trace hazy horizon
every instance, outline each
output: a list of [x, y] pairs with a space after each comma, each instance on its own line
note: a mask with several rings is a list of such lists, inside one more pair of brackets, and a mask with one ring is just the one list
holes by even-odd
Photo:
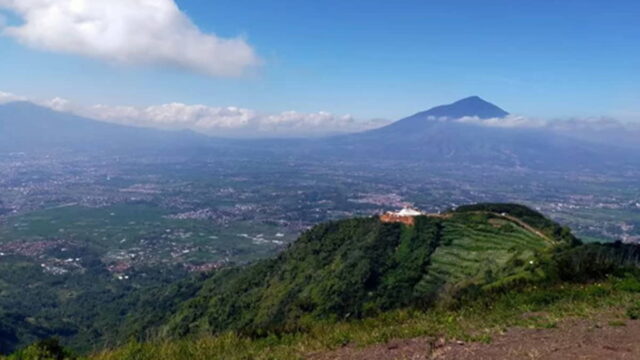
[[640, 1], [563, 0], [413, 0], [391, 1], [351, 0], [0, 0], [0, 360], [128, 360], [157, 359], [330, 360], [576, 358], [603, 359], [640, 358], [640, 104]]
[[636, 68], [640, 52], [631, 40], [640, 36], [633, 20], [640, 10], [637, 2], [625, 1], [603, 5], [600, 1], [555, 2], [510, 6], [508, 1], [477, 2], [468, 0], [428, 3], [410, 0], [399, 6], [377, 3], [328, 1], [321, 6], [311, 1], [277, 4], [261, 1], [244, 4], [223, 1], [210, 4], [165, 0], [153, 3], [121, 0], [114, 2], [25, 1], [1, 0], [0, 5], [0, 52], [4, 60], [0, 68], [0, 101], [28, 100], [56, 109], [106, 121], [165, 128], [189, 128], [209, 135], [270, 136], [300, 136], [359, 131], [381, 126], [420, 111], [476, 94], [531, 123], [581, 119], [591, 123], [598, 118], [640, 124], [639, 80]]

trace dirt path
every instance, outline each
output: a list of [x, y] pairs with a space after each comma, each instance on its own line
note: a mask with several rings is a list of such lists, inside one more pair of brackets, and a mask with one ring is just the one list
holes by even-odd
[[309, 355], [308, 359], [315, 360], [393, 360], [397, 359], [416, 360], [491, 360], [499, 359], [510, 360], [530, 359], [541, 360], [553, 360], [640, 359], [640, 321], [598, 320], [578, 319], [580, 320], [567, 320], [558, 324], [557, 328], [547, 329], [530, 329], [514, 328], [495, 336], [490, 344], [455, 342], [442, 339], [424, 338], [394, 341], [387, 344], [362, 348], [348, 347], [327, 353]]
[[534, 233], [545, 240], [550, 243], [554, 243], [554, 241], [537, 229], [531, 226], [518, 218], [515, 217], [507, 214], [501, 214], [493, 213], [494, 215], [502, 217], [512, 221], [518, 224], [522, 227], [529, 231]]
[[[520, 226], [526, 230], [531, 232], [542, 238], [548, 242], [552, 244], [556, 242], [539, 230], [533, 227], [527, 223], [516, 217], [506, 214], [501, 213], [477, 211], [473, 213], [484, 214], [490, 214], [495, 216], [501, 218], [508, 220], [515, 223]], [[450, 213], [444, 214], [426, 214], [426, 216], [434, 218], [449, 219], [454, 215]]]

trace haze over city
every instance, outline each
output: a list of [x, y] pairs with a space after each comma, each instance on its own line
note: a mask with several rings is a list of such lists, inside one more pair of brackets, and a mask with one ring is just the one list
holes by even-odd
[[640, 3], [631, 1], [559, 0], [248, 1], [126, 0], [0, 0], [0, 360], [315, 360], [640, 359], [640, 32]]

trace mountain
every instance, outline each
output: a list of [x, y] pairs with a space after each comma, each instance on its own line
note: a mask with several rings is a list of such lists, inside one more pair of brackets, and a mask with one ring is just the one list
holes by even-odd
[[475, 117], [480, 119], [503, 118], [510, 114], [499, 107], [476, 96], [471, 96], [447, 105], [441, 105], [418, 113], [389, 125], [383, 128], [388, 130], [393, 129], [416, 130], [423, 126], [428, 122], [459, 119], [467, 117]]
[[471, 96], [455, 102], [451, 104], [438, 106], [419, 114], [423, 116], [431, 116], [439, 118], [443, 117], [455, 119], [470, 116], [474, 116], [481, 119], [498, 118], [502, 118], [510, 114], [509, 113], [495, 105], [477, 96]]
[[[547, 170], [619, 169], [640, 164], [640, 159], [626, 148], [614, 146], [563, 135], [549, 130], [479, 125], [477, 119], [492, 119], [493, 123], [508, 115], [506, 111], [474, 95], [448, 105], [438, 106], [403, 119], [384, 127], [360, 133], [317, 139], [264, 139], [244, 140], [213, 138], [190, 131], [168, 131], [107, 123], [53, 110], [26, 102], [18, 102], [0, 105], [0, 152], [48, 152], [60, 150], [89, 151], [130, 154], [141, 151], [163, 154], [187, 154], [191, 156], [215, 156], [246, 159], [299, 158], [303, 160], [344, 160], [352, 162], [375, 161], [406, 161], [457, 166], [462, 164], [485, 167], [495, 166]], [[461, 118], [476, 119], [472, 122], [462, 121]]]
[[[306, 232], [288, 249], [275, 258], [247, 266], [221, 271], [202, 281], [194, 292], [194, 285], [163, 289], [158, 293], [149, 294], [139, 305], [140, 309], [131, 311], [124, 328], [133, 332], [129, 336], [148, 332], [150, 327], [156, 326], [159, 333], [180, 337], [188, 335], [207, 334], [233, 330], [248, 334], [260, 334], [301, 329], [307, 321], [369, 317], [393, 309], [409, 307], [426, 308], [439, 301], [454, 298], [469, 291], [496, 288], [537, 276], [538, 256], [550, 249], [573, 246], [579, 242], [569, 231], [534, 211], [522, 206], [506, 204], [486, 204], [463, 207], [442, 215], [417, 216], [413, 225], [383, 222], [377, 217], [349, 219], [321, 224]], [[151, 309], [163, 309], [161, 313], [150, 313]], [[183, 302], [174, 302], [176, 298], [189, 298]]]
[[210, 140], [206, 137], [189, 131], [166, 131], [113, 124], [85, 118], [67, 113], [55, 111], [29, 102], [14, 102], [0, 105], [0, 151], [14, 152], [35, 151], [69, 150], [122, 151], [134, 149], [156, 149], [195, 146]]
[[504, 118], [510, 114], [499, 107], [476, 96], [472, 96], [455, 102], [451, 104], [437, 106], [425, 111], [419, 112], [413, 115], [395, 122], [380, 129], [371, 130], [367, 133], [400, 133], [420, 130], [438, 123], [450, 123], [462, 118], [471, 117], [481, 119]]
[[[328, 152], [333, 152], [334, 156], [388, 160], [405, 160], [454, 165], [467, 164], [482, 166], [522, 167], [548, 170], [617, 167], [637, 163], [637, 159], [622, 148], [591, 142], [562, 135], [549, 130], [502, 126], [498, 126], [501, 119], [508, 115], [506, 111], [478, 97], [474, 96], [446, 105], [435, 107], [400, 120], [384, 127], [360, 133], [334, 137], [325, 144]], [[495, 119], [490, 126], [473, 121], [466, 121], [462, 118]]]

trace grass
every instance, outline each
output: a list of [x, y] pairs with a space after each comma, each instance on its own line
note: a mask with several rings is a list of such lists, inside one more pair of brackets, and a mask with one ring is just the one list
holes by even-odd
[[[514, 326], [545, 329], [555, 328], [564, 319], [572, 317], [592, 317], [601, 312], [617, 312], [616, 319], [634, 316], [640, 295], [640, 283], [636, 277], [610, 278], [605, 281], [587, 284], [541, 282], [543, 278], [533, 276], [531, 272], [537, 253], [547, 251], [548, 244], [543, 237], [527, 230], [518, 224], [503, 220], [486, 223], [479, 214], [465, 215], [459, 222], [456, 216], [437, 228], [441, 244], [432, 256], [425, 282], [449, 279], [453, 285], [460, 284], [459, 290], [469, 289], [473, 291], [449, 291], [445, 286], [441, 292], [444, 296], [439, 306], [427, 311], [411, 309], [394, 310], [369, 318], [338, 322], [306, 318], [300, 319], [300, 328], [304, 331], [259, 337], [244, 337], [232, 332], [211, 336], [173, 340], [165, 338], [141, 343], [135, 341], [95, 353], [89, 357], [95, 360], [198, 359], [300, 359], [311, 353], [329, 351], [346, 345], [362, 347], [401, 338], [444, 337], [457, 340], [490, 342], [495, 334]], [[517, 278], [528, 274], [537, 282], [519, 282]], [[463, 294], [474, 297], [460, 299]], [[403, 237], [410, 238], [408, 231]], [[404, 253], [400, 246], [397, 252]]]
[[629, 306], [626, 311], [626, 314], [629, 319], [636, 320], [640, 319], [640, 301], [637, 301]]
[[[530, 261], [534, 261], [536, 252], [542, 251], [549, 246], [544, 239], [512, 222], [503, 220], [495, 221], [490, 225], [483, 221], [461, 221], [454, 218], [445, 222], [443, 233], [444, 245], [439, 247], [433, 254], [429, 271], [422, 281], [423, 284], [435, 284], [446, 279], [449, 284], [457, 284], [468, 285], [474, 283], [490, 282], [497, 278], [506, 278], [519, 272], [528, 265]], [[514, 271], [508, 274], [500, 274], [506, 267]]]
[[491, 342], [492, 336], [508, 328], [516, 326], [532, 328], [555, 328], [562, 319], [577, 317], [592, 318], [603, 312], [612, 312], [623, 316], [626, 309], [637, 305], [640, 298], [640, 293], [620, 285], [622, 280], [611, 279], [591, 284], [567, 284], [552, 286], [533, 286], [523, 291], [516, 291], [468, 302], [456, 309], [437, 308], [429, 311], [402, 310], [386, 313], [373, 318], [337, 323], [314, 323], [307, 332], [253, 339], [239, 336], [233, 333], [195, 339], [152, 341], [147, 343], [132, 342], [114, 350], [101, 351], [91, 356], [91, 360], [129, 360], [226, 359], [230, 360], [251, 359], [280, 359], [284, 360], [301, 359], [306, 355], [317, 352], [324, 352], [339, 348], [348, 344], [361, 347], [386, 342], [393, 339], [425, 337], [444, 337], [457, 340]]
[[609, 326], [616, 327], [622, 327], [626, 326], [626, 322], [621, 320], [612, 320], [608, 322]]

